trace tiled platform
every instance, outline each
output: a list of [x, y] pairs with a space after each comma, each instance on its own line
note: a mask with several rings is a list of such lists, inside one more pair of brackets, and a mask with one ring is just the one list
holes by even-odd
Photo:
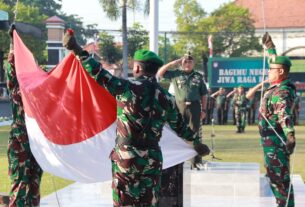
[[[191, 171], [186, 163], [184, 173], [184, 207], [267, 207], [276, 207], [274, 198], [266, 179], [259, 172], [258, 164], [254, 163], [217, 163], [213, 162], [206, 166], [205, 170], [199, 171]], [[82, 207], [86, 206], [95, 207], [112, 207], [111, 184], [109, 181], [104, 183], [99, 183], [87, 184], [75, 183], [57, 192], [57, 198], [55, 193], [43, 198], [41, 203], [41, 207]], [[305, 207], [305, 186], [300, 175], [294, 175], [293, 179], [293, 183], [295, 191], [295, 195], [296, 207]]]
[[11, 121], [1, 121], [0, 124], [0, 126], [7, 126], [11, 124], [13, 122]]

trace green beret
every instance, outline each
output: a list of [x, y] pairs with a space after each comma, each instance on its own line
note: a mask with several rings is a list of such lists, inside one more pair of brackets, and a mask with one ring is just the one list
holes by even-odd
[[160, 67], [164, 64], [163, 62], [158, 55], [151, 51], [147, 50], [137, 50], [134, 55], [134, 60], [136, 61], [147, 62], [151, 62], [156, 64]]
[[244, 84], [243, 86], [242, 84], [237, 87], [239, 88], [244, 88]]
[[269, 60], [269, 64], [278, 64], [285, 65], [289, 67], [291, 67], [292, 64], [289, 58], [290, 57], [284, 56], [276, 56], [274, 60], [274, 62], [272, 58]]

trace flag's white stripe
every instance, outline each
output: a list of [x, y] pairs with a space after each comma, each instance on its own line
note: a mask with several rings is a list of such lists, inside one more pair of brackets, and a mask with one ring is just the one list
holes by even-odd
[[[113, 124], [104, 131], [99, 133], [93, 137], [77, 144], [65, 145], [58, 145], [53, 143], [46, 139], [39, 127], [35, 119], [26, 116], [26, 124], [30, 141], [31, 151], [43, 170], [60, 177], [81, 182], [97, 182], [109, 180], [111, 179], [111, 162], [109, 158], [109, 155], [115, 143], [115, 133], [116, 123]], [[163, 135], [160, 143], [164, 159], [163, 168], [167, 168], [189, 159], [196, 154], [192, 147], [187, 144], [168, 129], [166, 127], [163, 131]]]

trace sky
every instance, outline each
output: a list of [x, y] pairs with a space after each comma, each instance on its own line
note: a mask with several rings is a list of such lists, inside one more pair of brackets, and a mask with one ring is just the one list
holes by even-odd
[[[111, 30], [119, 30], [121, 27], [121, 18], [117, 21], [112, 21], [107, 17], [102, 8], [98, 0], [85, 0], [87, 1], [79, 0], [62, 0], [62, 11], [68, 14], [76, 14], [80, 17], [82, 17], [85, 24], [98, 24], [98, 29]], [[176, 31], [176, 25], [175, 20], [176, 18], [173, 11], [173, 7], [175, 0], [159, 0], [159, 31]], [[145, 29], [149, 29], [149, 16], [145, 17], [142, 11], [138, 12], [135, 14], [129, 10], [127, 19], [129, 28], [135, 22], [139, 22], [143, 25]], [[233, 0], [197, 0], [202, 6], [205, 11], [209, 13], [216, 9], [224, 3], [230, 2]]]

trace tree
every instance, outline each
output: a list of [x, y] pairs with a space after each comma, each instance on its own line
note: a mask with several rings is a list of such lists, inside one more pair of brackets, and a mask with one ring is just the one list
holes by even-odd
[[178, 35], [174, 38], [176, 43], [175, 43], [174, 47], [177, 52], [180, 56], [190, 51], [195, 58], [195, 63], [198, 65], [201, 58], [201, 54], [203, 50], [206, 50], [206, 45], [204, 42], [203, 38], [205, 38], [202, 33], [196, 33], [200, 25], [198, 25], [199, 21], [205, 18], [207, 14], [201, 6], [196, 0], [176, 0], [174, 7], [174, 12], [177, 18], [176, 20], [177, 26]]
[[[29, 6], [26, 5], [21, 2], [19, 2], [18, 6], [17, 17], [16, 21], [29, 23], [38, 27], [42, 27], [42, 24], [46, 17], [40, 13], [38, 8]], [[33, 53], [39, 63], [45, 63], [46, 59], [46, 57], [44, 51], [46, 47], [46, 36], [42, 37], [42, 39], [40, 39], [34, 38], [28, 35], [26, 35], [20, 34], [22, 38], [27, 46]], [[7, 31], [1, 31], [0, 34], [0, 46], [3, 51], [8, 51], [10, 41], [8, 36]], [[12, 21], [13, 23], [13, 19], [14, 15], [13, 12], [15, 9], [15, 5], [12, 7], [9, 5], [0, 2], [0, 9], [5, 11], [9, 13], [11, 23]]]
[[202, 51], [208, 51], [207, 44], [208, 35], [212, 34], [214, 39], [213, 44], [214, 55], [219, 56], [224, 55], [222, 56], [236, 57], [248, 55], [252, 54], [253, 51], [261, 50], [258, 40], [255, 36], [255, 29], [248, 9], [235, 5], [234, 2], [224, 4], [208, 16], [197, 2], [196, 0], [186, 1], [188, 0], [176, 0], [175, 5], [175, 13], [177, 17], [177, 27], [178, 31], [184, 33], [177, 38], [177, 43], [174, 47], [180, 52], [182, 52], [189, 48], [193, 48], [193, 52], [197, 58], [201, 58]]
[[136, 50], [146, 48], [148, 48], [149, 41], [148, 32], [145, 30], [144, 30], [143, 26], [138, 23], [136, 23], [132, 26], [134, 27], [129, 28], [128, 37], [128, 46], [129, 44], [128, 51], [128, 56], [132, 58]]
[[[106, 13], [111, 20], [117, 20], [121, 14], [119, 10], [120, 5], [122, 8], [122, 29], [123, 51], [123, 77], [126, 78], [128, 77], [128, 50], [127, 31], [127, 0], [121, 0], [123, 1], [115, 0], [99, 0], [100, 3]], [[121, 5], [120, 3], [121, 1]]]
[[[232, 57], [236, 57], [248, 55], [252, 54], [252, 51], [260, 51], [261, 47], [257, 37], [255, 37], [255, 32], [254, 21], [250, 17], [250, 13], [248, 9], [238, 6], [233, 3], [224, 4], [224, 5], [212, 13], [210, 17], [211, 18], [210, 22], [212, 23], [211, 28], [214, 31], [219, 33], [214, 37], [216, 45], [214, 50], [216, 54], [223, 54]], [[221, 32], [225, 32], [222, 35]]]
[[101, 32], [99, 35], [99, 42], [100, 54], [104, 60], [108, 62], [109, 63], [115, 63], [121, 59], [122, 53], [121, 49], [115, 45], [114, 38], [114, 37], [105, 32]]
[[[61, 4], [62, 0], [55, 0], [57, 1], [51, 0], [22, 0], [22, 2], [25, 6], [26, 5], [34, 7], [37, 7], [41, 13], [49, 17], [53, 16], [58, 14], [61, 8]], [[16, 2], [16, 0], [7, 0], [7, 2], [12, 2], [13, 6]]]
[[165, 33], [164, 36], [159, 36], [159, 49], [158, 53], [159, 55], [164, 61], [166, 63], [173, 60], [177, 59], [181, 56], [177, 55], [176, 50], [173, 46], [174, 44], [170, 38], [168, 36], [167, 38], [167, 33]]
[[84, 45], [87, 43], [87, 39], [90, 38], [92, 38], [94, 35], [99, 33], [98, 29], [96, 24], [93, 24], [85, 26], [83, 25], [82, 18], [77, 15], [68, 15], [64, 13], [59, 14], [57, 15], [66, 22], [66, 27], [68, 28], [72, 28], [75, 32], [75, 36], [77, 40], [80, 45]]
[[[121, 15], [122, 17], [122, 32], [123, 52], [123, 77], [127, 79], [128, 73], [128, 48], [127, 27], [127, 8], [130, 8], [134, 10], [139, 9], [141, 4], [139, 3], [142, 1], [134, 0], [99, 0], [100, 3], [106, 13], [111, 20], [117, 20]], [[146, 8], [150, 0], [145, 0]], [[120, 7], [122, 8], [121, 13], [120, 11]]]

